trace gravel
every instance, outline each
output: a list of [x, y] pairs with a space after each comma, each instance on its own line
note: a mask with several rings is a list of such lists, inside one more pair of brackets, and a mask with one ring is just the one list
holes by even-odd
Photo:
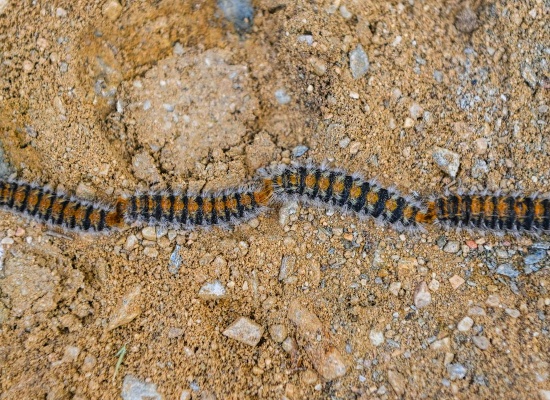
[[435, 162], [440, 169], [447, 174], [453, 178], [455, 178], [458, 172], [460, 165], [460, 156], [456, 153], [444, 148], [439, 147], [435, 146], [432, 152], [432, 156]]
[[118, 327], [128, 324], [141, 314], [142, 311], [140, 302], [141, 292], [141, 286], [137, 285], [127, 291], [124, 297], [120, 299], [120, 300], [110, 319], [106, 329], [110, 331]]
[[384, 337], [384, 333], [381, 331], [371, 330], [369, 334], [369, 338], [373, 346], [377, 347], [383, 344], [385, 339]]
[[254, 9], [250, 0], [217, 0], [218, 6], [222, 11], [226, 19], [232, 23], [233, 23], [235, 30], [240, 33], [246, 33], [253, 27]]
[[426, 307], [431, 303], [432, 299], [431, 293], [429, 291], [428, 286], [425, 281], [420, 282], [415, 289], [414, 296], [414, 304], [418, 309]]
[[349, 53], [350, 65], [351, 72], [354, 79], [358, 79], [364, 76], [368, 72], [370, 64], [369, 63], [368, 57], [361, 45], [357, 45], [357, 47]]
[[121, 396], [123, 400], [160, 400], [164, 398], [157, 390], [157, 385], [153, 383], [147, 383], [132, 375], [126, 375], [124, 378], [121, 392]]
[[204, 284], [199, 290], [198, 297], [206, 301], [223, 299], [227, 296], [227, 292], [225, 287], [219, 280], [215, 280], [215, 281]]
[[241, 317], [236, 320], [228, 327], [224, 330], [223, 335], [240, 342], [250, 346], [255, 347], [260, 341], [264, 331], [264, 328], [260, 325], [246, 317]]
[[449, 374], [449, 376], [451, 380], [464, 379], [468, 371], [464, 365], [457, 363], [453, 363], [455, 364], [450, 364], [447, 366], [447, 370]]
[[344, 376], [347, 371], [345, 361], [340, 352], [332, 343], [330, 338], [318, 317], [303, 306], [299, 300], [295, 300], [290, 305], [288, 311], [288, 318], [296, 325], [297, 333], [307, 344], [304, 348], [310, 360], [319, 374], [326, 380], [332, 380]]

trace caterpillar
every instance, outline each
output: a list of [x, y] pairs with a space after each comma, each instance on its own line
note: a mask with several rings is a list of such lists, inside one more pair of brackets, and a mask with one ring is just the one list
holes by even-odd
[[118, 203], [123, 212], [125, 222], [129, 224], [136, 222], [152, 225], [158, 224], [171, 226], [177, 228], [191, 229], [200, 226], [234, 225], [248, 220], [260, 214], [267, 206], [270, 201], [272, 188], [267, 179], [262, 186], [256, 185], [256, 188], [227, 189], [226, 191], [194, 193], [162, 192], [138, 194], [126, 199], [120, 199]]
[[311, 205], [333, 207], [365, 217], [370, 216], [381, 222], [391, 225], [398, 230], [410, 229], [415, 230], [433, 222], [435, 217], [433, 207], [426, 207], [419, 201], [411, 197], [401, 196], [397, 190], [390, 188], [385, 188], [372, 181], [367, 181], [357, 174], [350, 175], [340, 170], [310, 165], [295, 165], [289, 166], [283, 165], [272, 169], [268, 169], [261, 172], [264, 177], [271, 180], [273, 188], [273, 196], [275, 200], [284, 201], [290, 198], [298, 200]]
[[458, 194], [449, 194], [428, 202], [428, 207], [435, 211], [435, 221], [446, 227], [453, 227], [487, 231], [519, 233], [550, 233], [550, 199], [537, 196], [517, 196], [490, 194], [468, 194], [464, 195]]
[[312, 165], [282, 165], [274, 168], [261, 169], [256, 180], [249, 186], [241, 188], [231, 188], [224, 191], [195, 193], [170, 191], [145, 193], [117, 199], [112, 206], [81, 200], [47, 188], [18, 181], [0, 181], [0, 208], [34, 218], [51, 226], [58, 226], [68, 230], [91, 232], [106, 232], [136, 223], [168, 226], [185, 229], [200, 227], [235, 225], [251, 219], [268, 209], [272, 202], [284, 202], [291, 198], [310, 205], [335, 208], [364, 217], [371, 217], [398, 230], [419, 230], [431, 225], [440, 225], [444, 227], [484, 231], [537, 234], [550, 233], [550, 199], [536, 195], [528, 196], [492, 194], [447, 194], [426, 200], [402, 195], [394, 188], [386, 188], [371, 180], [366, 180], [357, 174], [349, 174], [341, 170]]
[[121, 226], [123, 222], [121, 213], [119, 209], [70, 197], [63, 193], [54, 191], [45, 187], [18, 181], [10, 181], [0, 180], [0, 207], [35, 219], [51, 226], [58, 226], [70, 230], [89, 232], [105, 232]]

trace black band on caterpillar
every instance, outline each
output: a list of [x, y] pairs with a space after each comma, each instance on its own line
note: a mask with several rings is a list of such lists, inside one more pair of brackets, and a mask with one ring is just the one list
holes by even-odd
[[121, 226], [122, 220], [120, 212], [115, 208], [110, 208], [100, 204], [80, 200], [50, 189], [19, 181], [6, 181], [0, 180], [0, 207], [35, 219], [48, 225], [61, 227], [69, 230], [93, 232], [105, 232]]
[[125, 222], [130, 224], [136, 222], [152, 225], [169, 225], [177, 228], [190, 229], [201, 226], [234, 225], [248, 220], [260, 214], [267, 206], [271, 197], [271, 185], [264, 181], [264, 186], [257, 189], [229, 189], [225, 191], [213, 193], [207, 192], [196, 194], [168, 192], [149, 193], [136, 195], [126, 199], [121, 199], [118, 204], [122, 207]]
[[421, 228], [423, 224], [430, 221], [425, 219], [427, 211], [418, 201], [401, 196], [396, 190], [384, 188], [372, 181], [367, 181], [358, 175], [349, 175], [342, 171], [316, 166], [295, 165], [289, 166], [283, 165], [275, 168], [261, 171], [262, 175], [272, 181], [274, 199], [280, 201], [295, 199], [305, 203], [323, 207], [335, 207], [345, 211], [352, 211], [361, 216], [370, 216], [380, 221], [390, 224], [398, 230]]
[[550, 233], [550, 199], [533, 196], [528, 197], [507, 195], [485, 194], [481, 195], [475, 194], [450, 194], [433, 200], [436, 216], [436, 220], [444, 226], [451, 227], [462, 227], [467, 229], [497, 231], [517, 233]]

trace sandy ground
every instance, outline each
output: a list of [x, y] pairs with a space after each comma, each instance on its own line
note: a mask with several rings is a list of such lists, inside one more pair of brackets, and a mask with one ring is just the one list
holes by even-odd
[[[0, 5], [0, 173], [52, 185], [83, 197], [109, 201], [117, 195], [152, 188], [219, 188], [247, 183], [260, 166], [295, 160], [321, 162], [359, 172], [404, 192], [428, 195], [458, 188], [515, 192], [550, 192], [549, 103], [550, 3], [542, 1], [343, 1], [295, 2], [283, 0], [254, 0], [254, 20], [246, 33], [247, 21], [229, 22], [214, 1], [95, 1], [20, 2], [1, 0]], [[426, 233], [404, 234], [336, 212], [287, 204], [236, 228], [189, 232], [135, 227], [105, 237], [54, 232], [39, 223], [0, 212], [0, 398], [148, 399], [303, 398], [550, 398], [550, 263], [548, 238], [497, 236], [430, 228]], [[461, 165], [454, 178], [437, 166], [431, 154], [436, 146], [452, 151]], [[241, 15], [247, 3], [223, 1], [224, 7]], [[241, 317], [246, 318], [235, 339], [226, 329]], [[226, 294], [206, 293], [211, 284], [218, 285]]]

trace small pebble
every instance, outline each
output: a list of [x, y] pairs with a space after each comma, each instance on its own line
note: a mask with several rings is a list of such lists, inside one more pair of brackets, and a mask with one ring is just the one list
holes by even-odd
[[179, 399], [180, 400], [191, 400], [192, 398], [192, 394], [190, 390], [184, 389], [181, 393]]
[[504, 263], [506, 264], [502, 264], [497, 267], [496, 272], [497, 274], [506, 276], [510, 278], [514, 279], [518, 277], [520, 273], [514, 268], [512, 264], [508, 263]]
[[423, 308], [427, 306], [431, 303], [432, 299], [431, 293], [430, 293], [426, 282], [422, 281], [417, 286], [414, 293], [414, 304], [418, 309]]
[[199, 290], [198, 297], [205, 301], [224, 299], [227, 295], [226, 288], [219, 280], [215, 280], [215, 281], [204, 284]]
[[68, 14], [66, 10], [60, 7], [59, 6], [56, 10], [56, 16], [59, 18], [63, 18], [67, 16]]
[[326, 63], [319, 59], [315, 57], [311, 57], [309, 60], [310, 65], [313, 67], [313, 71], [317, 76], [321, 76], [325, 75], [327, 71], [327, 67]]
[[269, 332], [272, 339], [277, 343], [281, 343], [287, 338], [288, 332], [287, 334], [287, 329], [284, 325], [280, 324], [274, 324], [269, 327]]
[[345, 5], [341, 5], [339, 9], [341, 15], [344, 19], [349, 20], [353, 15], [348, 10]]
[[372, 345], [376, 347], [381, 345], [385, 342], [384, 334], [383, 332], [374, 330], [371, 330], [369, 334], [369, 338], [371, 342]]
[[158, 250], [156, 248], [152, 247], [145, 247], [144, 251], [143, 249], [143, 254], [148, 257], [151, 258], [157, 258], [159, 254]]
[[246, 317], [240, 317], [232, 323], [229, 327], [224, 330], [223, 335], [235, 340], [253, 347], [257, 345], [261, 339], [261, 338], [265, 329], [260, 325]]
[[0, 244], [5, 245], [9, 245], [14, 244], [14, 239], [9, 237], [4, 237], [0, 242]]
[[313, 36], [311, 35], [299, 35], [297, 38], [298, 42], [305, 43], [309, 45], [310, 47], [313, 43]]
[[89, 372], [93, 370], [97, 363], [97, 359], [95, 356], [91, 355], [87, 355], [84, 360], [81, 369], [85, 372]]
[[172, 339], [180, 337], [184, 334], [184, 330], [180, 328], [176, 327], [170, 327], [168, 331], [168, 338]]
[[478, 19], [476, 14], [473, 10], [468, 7], [464, 7], [456, 16], [454, 24], [457, 30], [464, 33], [471, 33], [477, 29], [479, 25], [478, 24]]
[[500, 299], [498, 295], [489, 295], [486, 301], [486, 304], [491, 307], [495, 308], [500, 306]]
[[441, 170], [446, 173], [453, 178], [455, 178], [458, 172], [460, 164], [460, 156], [456, 153], [441, 147], [436, 146], [433, 150], [432, 155], [433, 159]]
[[142, 311], [140, 302], [141, 286], [137, 285], [127, 291], [125, 295], [119, 300], [117, 307], [110, 318], [106, 330], [110, 331], [116, 328], [129, 323], [142, 313]]
[[122, 5], [116, 0], [109, 0], [104, 3], [104, 4], [102, 8], [102, 14], [106, 17], [111, 21], [115, 21], [118, 19], [122, 12]]
[[351, 72], [354, 79], [358, 79], [364, 76], [368, 71], [370, 65], [369, 62], [368, 57], [363, 48], [359, 43], [356, 48], [349, 53], [350, 65]]
[[473, 306], [468, 310], [468, 314], [474, 316], [485, 316], [486, 314], [485, 310], [482, 308], [478, 306]]
[[475, 149], [477, 154], [481, 155], [486, 153], [488, 148], [488, 143], [487, 139], [483, 138], [482, 138], [475, 140], [474, 145], [475, 143]]
[[336, 347], [331, 344], [329, 336], [321, 334], [325, 331], [321, 322], [317, 316], [311, 312], [299, 300], [295, 300], [290, 304], [287, 317], [296, 325], [298, 335], [307, 343], [304, 348], [310, 360], [319, 374], [326, 380], [332, 380], [343, 376], [347, 373], [347, 368], [344, 359]]
[[295, 339], [291, 337], [287, 337], [282, 343], [282, 347], [284, 351], [288, 353], [289, 355], [293, 355], [297, 354], [298, 350], [298, 345]]
[[467, 373], [467, 370], [465, 366], [461, 364], [457, 363], [453, 364], [448, 364], [447, 366], [447, 370], [449, 374], [449, 376], [451, 380], [464, 379]]
[[279, 222], [282, 227], [286, 226], [289, 220], [290, 216], [291, 215], [296, 214], [298, 211], [298, 203], [295, 201], [291, 201], [284, 203], [281, 207], [279, 211]]
[[299, 145], [299, 146], [294, 147], [292, 151], [294, 157], [297, 158], [298, 158], [305, 154], [309, 149], [308, 147], [303, 145]]
[[400, 373], [396, 371], [392, 370], [388, 370], [388, 381], [397, 395], [399, 396], [403, 396], [405, 394], [407, 381], [405, 377]]
[[458, 253], [461, 247], [459, 242], [457, 241], [448, 241], [445, 245], [443, 249], [443, 251], [447, 252], [448, 253]]
[[394, 282], [390, 284], [389, 289], [390, 293], [391, 293], [396, 296], [398, 296], [402, 285], [401, 282]]
[[75, 346], [66, 346], [65, 349], [63, 358], [63, 362], [73, 362], [77, 360], [78, 356], [80, 353], [80, 348]]
[[517, 318], [521, 315], [519, 310], [510, 308], [506, 308], [505, 311], [509, 316], [513, 318]]
[[128, 236], [126, 240], [125, 247], [124, 245], [125, 250], [130, 251], [133, 249], [134, 249], [138, 242], [138, 238], [134, 235], [132, 234]]
[[473, 339], [472, 340], [476, 347], [477, 347], [482, 350], [486, 350], [490, 345], [490, 342], [487, 337], [483, 336], [475, 336], [471, 338]]
[[457, 325], [457, 329], [461, 332], [468, 332], [472, 327], [474, 323], [473, 319], [467, 316], [466, 315]]
[[420, 119], [423, 115], [424, 111], [422, 107], [418, 104], [417, 103], [413, 103], [409, 109], [410, 114], [413, 119], [416, 120]]
[[527, 61], [523, 61], [520, 65], [520, 71], [521, 75], [525, 81], [531, 89], [536, 89], [539, 82], [539, 80], [532, 67]]
[[464, 285], [465, 280], [461, 277], [457, 275], [455, 275], [449, 279], [449, 281], [453, 289], [458, 289], [463, 283]]
[[291, 102], [291, 97], [289, 96], [284, 88], [282, 88], [275, 91], [275, 96], [278, 103], [282, 105], [285, 105]]
[[410, 128], [412, 128], [414, 125], [415, 124], [413, 119], [408, 117], [407, 117], [404, 122], [404, 123], [403, 127], [407, 129]]
[[449, 337], [446, 337], [439, 340], [434, 341], [430, 346], [431, 350], [446, 352], [450, 352], [451, 348], [451, 344], [450, 339]]
[[157, 238], [156, 229], [157, 228], [150, 226], [143, 228], [141, 232], [144, 239], [152, 241], [156, 241]]
[[129, 374], [124, 377], [121, 392], [121, 396], [123, 400], [141, 400], [145, 399], [150, 400], [162, 400], [163, 396], [157, 391], [157, 385], [153, 383], [150, 383], [143, 381]]
[[361, 142], [355, 141], [351, 143], [349, 147], [349, 153], [352, 155], [354, 155], [358, 153], [362, 146]]
[[173, 251], [170, 256], [169, 261], [168, 270], [171, 274], [175, 275], [179, 272], [182, 261], [182, 258], [180, 254], [181, 245], [176, 245]]
[[434, 279], [432, 279], [429, 284], [428, 287], [430, 291], [435, 291], [439, 290], [440, 286], [440, 282], [438, 280]]

